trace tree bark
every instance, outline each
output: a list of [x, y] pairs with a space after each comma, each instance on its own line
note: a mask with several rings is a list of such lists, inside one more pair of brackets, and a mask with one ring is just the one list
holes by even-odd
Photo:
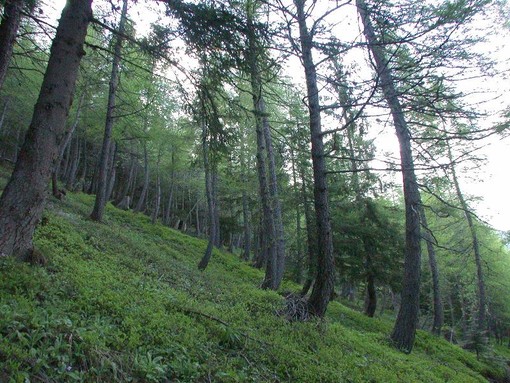
[[199, 270], [203, 270], [207, 267], [211, 257], [213, 248], [215, 244], [217, 231], [216, 227], [215, 210], [215, 203], [213, 187], [213, 177], [209, 155], [208, 132], [206, 121], [202, 121], [202, 145], [204, 166], [205, 178], [205, 186], [208, 210], [209, 230], [209, 236], [207, 248], [198, 266]]
[[397, 348], [405, 352], [411, 352], [414, 344], [415, 334], [418, 323], [421, 274], [420, 224], [419, 209], [421, 204], [419, 191], [414, 169], [410, 134], [398, 96], [394, 81], [383, 49], [376, 36], [368, 14], [366, 5], [363, 0], [357, 0], [356, 4], [364, 27], [364, 33], [374, 60], [381, 87], [393, 119], [397, 137], [399, 141], [405, 205], [406, 228], [404, 273], [401, 305], [391, 337], [394, 344]]
[[311, 314], [320, 317], [324, 317], [334, 287], [335, 269], [328, 197], [328, 185], [326, 175], [326, 167], [323, 138], [321, 126], [320, 104], [316, 70], [312, 54], [313, 38], [306, 24], [305, 5], [306, 0], [294, 0], [297, 12], [301, 49], [301, 57], [305, 73], [307, 89], [307, 97], [310, 121], [310, 132], [312, 152], [312, 159], [314, 182], [314, 199], [317, 227], [317, 237], [318, 241], [317, 252], [317, 272], [314, 285], [308, 303], [308, 309]]
[[77, 172], [79, 167], [81, 155], [81, 146], [80, 141], [78, 136], [77, 136], [75, 142], [76, 140], [75, 148], [73, 156], [73, 160], [66, 183], [66, 188], [69, 190], [73, 190], [75, 185]]
[[64, 139], [60, 146], [59, 154], [55, 164], [55, 168], [52, 175], [52, 192], [53, 196], [59, 199], [62, 198], [62, 193], [58, 189], [57, 180], [58, 182], [58, 176], [60, 172], [60, 167], [64, 154], [67, 148], [67, 161], [64, 172], [64, 176], [67, 172], [68, 164], [70, 162], [71, 148], [71, 141], [74, 133], [78, 124], [85, 94], [85, 92], [83, 92], [78, 103], [76, 112], [75, 119], [71, 127], [66, 134]]
[[156, 189], [154, 207], [153, 211], [151, 215], [151, 224], [155, 224], [158, 218], [160, 209], [161, 201], [161, 186], [159, 170], [160, 155], [158, 155], [158, 159], [156, 169]]
[[108, 185], [107, 179], [108, 175], [109, 154], [110, 150], [112, 132], [115, 118], [116, 102], [116, 95], [118, 84], [123, 37], [125, 30], [127, 15], [128, 0], [123, 0], [123, 4], [121, 14], [118, 32], [115, 36], [115, 43], [112, 63], [112, 67], [109, 84], [109, 88], [105, 126], [103, 141], [99, 165], [98, 182], [98, 187], [94, 207], [90, 217], [93, 221], [102, 221], [105, 206], [107, 202], [106, 197]]
[[21, 20], [22, 9], [25, 2], [24, 0], [6, 0], [4, 7], [0, 25], [0, 89], [2, 88], [10, 61], [12, 56], [13, 48], [17, 33]]
[[243, 225], [243, 251], [242, 258], [246, 261], [250, 260], [251, 246], [251, 221], [250, 223], [251, 216], [249, 206], [248, 195], [247, 191], [248, 185], [248, 179], [246, 173], [246, 161], [245, 154], [247, 151], [247, 147], [245, 143], [247, 138], [246, 133], [243, 129], [242, 138], [243, 142], [241, 148], [240, 160], [241, 168], [241, 172], [240, 176], [243, 181], [242, 194], [242, 203]]
[[316, 268], [317, 241], [315, 241], [313, 233], [313, 219], [308, 198], [306, 176], [304, 167], [300, 165], [301, 188], [306, 226], [307, 240], [307, 272], [304, 284], [300, 294], [305, 297], [312, 285], [315, 278]]
[[[248, 8], [247, 12], [248, 52], [248, 63], [256, 126], [257, 144], [257, 159], [260, 195], [265, 224], [265, 241], [268, 246], [266, 260], [266, 273], [261, 287], [276, 290], [279, 286], [283, 275], [284, 259], [284, 248], [283, 231], [281, 215], [281, 207], [278, 197], [274, 159], [269, 123], [262, 93], [262, 84], [259, 65], [260, 48], [257, 43], [253, 21], [253, 10]], [[249, 8], [254, 5], [249, 4]]]
[[457, 176], [449, 143], [447, 143], [449, 159], [451, 164], [451, 173], [457, 196], [463, 210], [470, 233], [476, 268], [477, 274], [478, 305], [477, 324], [477, 330], [483, 334], [487, 329], [487, 323], [486, 312], [487, 308], [486, 297], [486, 292], [484, 274], [482, 264], [482, 258], [479, 245], [478, 236], [471, 212], [460, 187]]
[[148, 157], [147, 144], [145, 141], [143, 151], [144, 149], [144, 181], [141, 193], [136, 206], [134, 209], [135, 212], [140, 212], [145, 210], [146, 206], [146, 202], [149, 184], [149, 164]]
[[423, 228], [423, 237], [426, 243], [429, 262], [429, 266], [431, 271], [433, 291], [433, 318], [432, 333], [440, 337], [444, 319], [444, 313], [439, 282], [439, 272], [436, 258], [436, 254], [433, 242], [433, 238], [430, 232], [427, 222], [425, 211], [422, 204], [420, 207], [421, 224]]
[[117, 158], [118, 149], [118, 145], [114, 142], [110, 147], [109, 162], [107, 169], [108, 169], [107, 184], [106, 192], [105, 197], [105, 204], [112, 199], [111, 198], [115, 184], [116, 178], [116, 165], [115, 165]]
[[61, 15], [60, 22], [50, 52], [50, 56], [37, 102], [35, 106], [31, 123], [12, 175], [0, 199], [0, 255], [11, 255], [24, 259], [30, 259], [33, 247], [33, 234], [37, 223], [41, 217], [48, 189], [48, 184], [55, 161], [58, 155], [59, 146], [65, 134], [65, 123], [72, 101], [81, 58], [84, 54], [83, 47], [88, 25], [92, 16], [91, 0], [69, 0]]

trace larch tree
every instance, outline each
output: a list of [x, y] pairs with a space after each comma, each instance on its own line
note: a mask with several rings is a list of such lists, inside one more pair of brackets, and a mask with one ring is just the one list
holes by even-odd
[[122, 46], [127, 19], [128, 0], [123, 0], [123, 4], [119, 24], [118, 31], [113, 37], [115, 40], [111, 71], [109, 83], [109, 87], [106, 116], [103, 141], [99, 164], [99, 169], [97, 181], [98, 185], [94, 207], [90, 216], [93, 221], [102, 221], [105, 206], [107, 202], [108, 176], [108, 171], [109, 157], [113, 127], [115, 121], [116, 99], [116, 95], [119, 79], [119, 74]]
[[21, 22], [23, 7], [27, 1], [23, 0], [6, 0], [4, 6], [3, 13], [1, 17], [0, 28], [0, 89], [2, 87], [12, 55], [14, 43], [15, 42], [17, 33]]
[[260, 66], [264, 56], [258, 40], [254, 20], [254, 15], [257, 3], [249, 1], [246, 5], [247, 9], [247, 26], [246, 31], [248, 43], [246, 58], [250, 80], [257, 139], [257, 164], [261, 202], [265, 225], [264, 232], [266, 246], [266, 272], [262, 287], [277, 290], [281, 283], [285, 265], [285, 243], [283, 226], [281, 202], [278, 193], [275, 159], [269, 122], [268, 114], [263, 93], [262, 79]]
[[47, 195], [48, 186], [55, 160], [58, 156], [59, 146], [65, 136], [65, 124], [73, 98], [80, 62], [85, 53], [83, 49], [87, 28], [92, 17], [91, 0], [69, 0], [63, 10], [57, 30], [51, 46], [50, 55], [39, 96], [33, 112], [32, 119], [12, 175], [0, 199], [0, 254], [13, 256], [29, 261], [33, 253], [33, 236], [35, 228], [41, 217]]
[[296, 17], [299, 28], [300, 56], [305, 73], [307, 93], [306, 99], [309, 113], [309, 125], [314, 183], [314, 200], [317, 228], [317, 265], [315, 281], [311, 294], [308, 300], [308, 309], [310, 314], [322, 317], [324, 316], [334, 287], [335, 271], [328, 194], [328, 185], [326, 175], [326, 166], [323, 137], [321, 125], [321, 107], [319, 97], [319, 91], [317, 83], [317, 74], [312, 52], [313, 44], [313, 35], [307, 24], [307, 15], [305, 10], [306, 0], [293, 0], [296, 11]]
[[401, 305], [391, 337], [392, 341], [398, 349], [410, 353], [414, 344], [415, 335], [418, 323], [421, 274], [420, 218], [419, 213], [421, 203], [419, 190], [414, 168], [414, 162], [411, 144], [411, 136], [398, 93], [384, 49], [384, 43], [376, 34], [370, 18], [370, 13], [366, 3], [362, 0], [357, 0], [356, 4], [363, 26], [364, 34], [371, 52], [382, 92], [390, 110], [400, 147], [401, 165], [403, 180], [406, 230], [405, 235], [405, 258]]

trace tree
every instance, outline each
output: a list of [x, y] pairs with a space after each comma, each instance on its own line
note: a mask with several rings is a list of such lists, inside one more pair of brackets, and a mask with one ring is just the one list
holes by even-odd
[[285, 245], [281, 204], [278, 193], [275, 159], [270, 128], [263, 92], [260, 64], [263, 54], [256, 35], [256, 31], [253, 18], [255, 10], [255, 4], [247, 2], [247, 26], [246, 30], [248, 43], [247, 52], [247, 64], [250, 80], [257, 139], [257, 166], [259, 177], [260, 194], [265, 224], [264, 237], [267, 252], [266, 261], [266, 272], [262, 287], [276, 290], [280, 286], [283, 276], [285, 261]]
[[21, 21], [22, 9], [26, 1], [24, 0], [6, 0], [3, 11], [0, 24], [0, 89], [2, 87], [10, 60], [12, 55], [14, 44], [19, 26]]
[[34, 109], [31, 123], [12, 175], [0, 199], [0, 254], [14, 256], [27, 261], [31, 258], [33, 247], [33, 233], [42, 213], [51, 174], [61, 141], [65, 135], [65, 123], [72, 101], [81, 59], [85, 53], [83, 47], [88, 25], [92, 17], [91, 0], [70, 0], [64, 8], [50, 52], [50, 56], [37, 102]]
[[121, 56], [122, 44], [126, 25], [128, 0], [123, 0], [123, 4], [121, 14], [118, 33], [114, 36], [115, 40], [111, 72], [109, 86], [107, 109], [103, 141], [99, 165], [98, 181], [98, 187], [94, 207], [90, 217], [95, 221], [101, 221], [104, 213], [104, 208], [107, 202], [107, 197], [108, 181], [107, 182], [108, 172], [109, 156], [113, 126], [115, 118], [116, 102], [116, 95], [119, 78], [119, 71]]
[[317, 272], [314, 285], [308, 303], [309, 312], [320, 317], [324, 316], [334, 287], [334, 260], [328, 196], [328, 185], [326, 177], [326, 168], [320, 110], [319, 90], [317, 84], [317, 75], [312, 53], [313, 41], [313, 35], [307, 27], [305, 9], [305, 0], [293, 0], [297, 13], [297, 18], [299, 29], [302, 62], [305, 73], [307, 92], [307, 102], [309, 113], [309, 123], [314, 183], [314, 200], [317, 228], [318, 245], [317, 250]]
[[398, 94], [384, 50], [384, 44], [376, 35], [370, 19], [370, 14], [366, 4], [363, 0], [357, 0], [356, 4], [364, 29], [364, 33], [374, 60], [375, 67], [381, 88], [391, 113], [399, 142], [400, 149], [405, 207], [406, 235], [404, 274], [402, 293], [402, 302], [392, 334], [391, 338], [397, 348], [408, 353], [412, 350], [418, 321], [421, 274], [420, 222], [419, 211], [421, 203], [417, 180], [415, 175], [410, 132], [399, 100]]

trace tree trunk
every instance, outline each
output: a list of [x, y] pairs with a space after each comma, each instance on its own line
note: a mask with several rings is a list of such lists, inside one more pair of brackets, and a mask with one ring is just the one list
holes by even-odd
[[295, 201], [296, 236], [296, 249], [297, 271], [295, 277], [297, 283], [301, 283], [303, 278], [303, 257], [302, 253], [301, 228], [301, 216], [298, 185], [297, 180], [297, 172], [295, 162], [295, 155], [292, 146], [290, 147], [291, 161], [291, 166], [293, 185], [293, 193]]
[[35, 106], [31, 123], [12, 175], [0, 199], [0, 255], [12, 255], [24, 260], [31, 257], [33, 246], [33, 234], [37, 223], [41, 217], [53, 166], [58, 154], [60, 144], [65, 134], [65, 122], [72, 102], [80, 61], [84, 54], [83, 45], [89, 22], [92, 16], [91, 0], [69, 0], [62, 13], [57, 31], [51, 47], [50, 56], [37, 102]]
[[202, 120], [202, 145], [204, 166], [205, 178], [205, 186], [208, 210], [209, 230], [209, 234], [208, 245], [204, 254], [198, 266], [199, 270], [205, 270], [211, 258], [213, 248], [215, 244], [217, 231], [216, 227], [215, 210], [215, 203], [213, 187], [213, 177], [211, 169], [211, 165], [209, 156], [208, 133], [206, 122]]
[[487, 309], [485, 285], [484, 275], [482, 265], [482, 259], [480, 251], [478, 238], [475, 225], [472, 216], [472, 214], [461, 190], [454, 165], [450, 146], [447, 142], [449, 159], [451, 164], [451, 173], [457, 196], [465, 215], [471, 237], [472, 246], [475, 259], [475, 263], [477, 272], [478, 302], [477, 328], [478, 332], [484, 333], [487, 329], [486, 309]]
[[151, 220], [152, 224], [156, 224], [159, 214], [160, 207], [161, 201], [161, 188], [159, 170], [159, 155], [158, 158], [158, 162], [156, 168], [156, 189], [154, 207], [151, 217]]
[[440, 337], [444, 319], [444, 315], [439, 282], [439, 274], [435, 250], [433, 242], [433, 238], [429, 230], [425, 212], [423, 205], [420, 205], [421, 224], [423, 228], [423, 237], [426, 243], [429, 262], [429, 266], [431, 271], [433, 291], [433, 318], [432, 333]]
[[2, 135], [2, 130], [5, 119], [5, 117], [7, 113], [8, 108], [10, 99], [9, 97], [6, 97], [0, 118], [0, 138]]
[[81, 155], [81, 146], [80, 142], [79, 137], [76, 137], [76, 141], [72, 165], [70, 170], [69, 175], [67, 178], [66, 187], [69, 190], [74, 190], [76, 180], [77, 172], [79, 167]]
[[260, 102], [262, 117], [262, 124], [264, 137], [266, 145], [267, 158], [269, 181], [269, 191], [271, 200], [272, 210], [274, 215], [276, 250], [276, 277], [275, 286], [279, 287], [283, 278], [285, 266], [285, 243], [281, 203], [278, 190], [275, 161], [269, 122], [266, 111], [265, 102], [262, 96], [262, 86], [260, 86]]
[[144, 146], [144, 182], [141, 194], [134, 210], [136, 212], [140, 212], [145, 210], [146, 206], [146, 200], [148, 191], [149, 183], [149, 168], [148, 157], [147, 144], [145, 141]]
[[55, 164], [55, 168], [52, 175], [52, 193], [55, 198], [62, 199], [62, 193], [58, 189], [57, 182], [60, 171], [60, 165], [62, 161], [64, 154], [67, 148], [67, 155], [66, 164], [64, 169], [64, 175], [67, 173], [70, 160], [71, 152], [71, 141], [79, 121], [82, 106], [84, 98], [85, 92], [83, 92], [80, 98], [77, 108], [75, 118], [73, 124], [66, 134], [64, 139], [60, 146], [59, 154]]
[[12, 55], [14, 43], [21, 20], [22, 9], [25, 2], [25, 0], [6, 0], [4, 5], [3, 14], [1, 18], [0, 29], [0, 89], [2, 88]]
[[115, 165], [117, 157], [117, 152], [118, 146], [114, 141], [110, 148], [108, 169], [108, 174], [107, 179], [108, 179], [105, 197], [105, 204], [112, 199], [111, 198], [115, 184], [116, 178], [116, 165]]
[[[268, 161], [273, 161], [272, 166], [274, 171], [274, 158], [266, 145], [271, 142], [271, 137], [268, 138], [269, 128], [264, 100], [262, 94], [262, 86], [258, 59], [260, 51], [256, 40], [255, 31], [252, 18], [253, 14], [253, 10], [248, 8], [247, 15], [247, 25], [249, 50], [248, 51], [249, 71], [256, 126], [257, 148], [257, 164], [259, 180], [259, 186], [264, 222], [264, 241], [267, 246], [264, 250], [266, 254], [266, 270], [262, 288], [266, 288], [274, 290], [278, 289], [281, 281], [280, 274], [283, 274], [278, 269], [279, 265], [285, 260], [279, 259], [283, 256], [281, 253], [282, 248], [277, 227], [279, 223], [275, 213], [276, 201], [272, 199], [276, 186], [271, 175], [268, 181]], [[281, 221], [281, 211], [280, 213], [280, 223]]]
[[328, 196], [328, 186], [326, 176], [326, 167], [323, 138], [321, 127], [320, 104], [316, 70], [312, 54], [313, 38], [306, 24], [305, 0], [294, 0], [297, 12], [297, 19], [299, 27], [301, 50], [301, 57], [305, 73], [307, 89], [307, 97], [310, 120], [310, 130], [314, 184], [314, 199], [317, 227], [317, 237], [318, 241], [317, 254], [317, 272], [314, 285], [308, 303], [308, 309], [311, 314], [321, 317], [325, 315], [326, 310], [334, 287], [335, 271]]
[[214, 228], [215, 232], [214, 239], [214, 246], [218, 248], [222, 248], [222, 240], [220, 230], [220, 219], [218, 197], [218, 173], [216, 164], [212, 164], [211, 172], [212, 190], [213, 201], [214, 211]]
[[110, 79], [104, 134], [99, 164], [98, 185], [94, 207], [90, 217], [93, 221], [102, 221], [105, 206], [107, 202], [106, 197], [108, 185], [107, 179], [108, 175], [109, 154], [110, 150], [112, 132], [115, 118], [116, 102], [116, 95], [118, 84], [122, 45], [126, 22], [127, 12], [128, 0], [123, 0], [123, 5], [119, 25], [118, 34], [114, 35], [116, 40], [115, 42]]
[[403, 179], [406, 225], [404, 274], [401, 305], [391, 337], [393, 342], [397, 348], [405, 352], [411, 352], [414, 344], [415, 334], [418, 324], [421, 271], [420, 225], [419, 209], [421, 204], [419, 191], [414, 170], [410, 133], [403, 112], [384, 51], [376, 36], [366, 8], [364, 0], [357, 0], [356, 4], [364, 27], [364, 33], [372, 53], [383, 94], [390, 109], [400, 146], [401, 164]]
[[317, 251], [316, 247], [317, 242], [314, 240], [313, 231], [313, 223], [312, 214], [308, 197], [306, 176], [304, 167], [300, 166], [301, 186], [301, 191], [303, 202], [307, 236], [307, 272], [305, 282], [300, 294], [305, 297], [312, 285], [315, 278], [316, 270], [316, 257]]
[[365, 314], [369, 317], [373, 317], [375, 313], [377, 305], [377, 297], [375, 283], [375, 278], [373, 270], [371, 255], [367, 253], [366, 258], [366, 263], [365, 267], [367, 272], [366, 281], [367, 282], [366, 289], [367, 289], [366, 293], [366, 297]]

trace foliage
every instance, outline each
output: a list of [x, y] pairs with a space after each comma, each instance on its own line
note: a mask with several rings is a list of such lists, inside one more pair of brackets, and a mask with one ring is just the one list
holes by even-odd
[[195, 265], [207, 244], [159, 225], [151, 225], [148, 217], [118, 210], [109, 205], [105, 223], [98, 224], [86, 219], [92, 200], [89, 195], [71, 195], [63, 202], [52, 202], [37, 233], [36, 245], [49, 262], [44, 267], [27, 265], [8, 258], [0, 259], [0, 377], [2, 381], [42, 380], [47, 381], [138, 381], [157, 382], [168, 381], [191, 382], [199, 381], [238, 382], [290, 381], [295, 382], [397, 382], [483, 382], [483, 375], [500, 375], [497, 369], [477, 360], [474, 355], [420, 331], [414, 355], [404, 355], [391, 348], [385, 338], [391, 323], [381, 319], [369, 319], [337, 303], [332, 303], [326, 321], [288, 322], [274, 314], [283, 306], [283, 299], [277, 293], [258, 289], [262, 274], [228, 254], [217, 251], [207, 273], [197, 272]]

